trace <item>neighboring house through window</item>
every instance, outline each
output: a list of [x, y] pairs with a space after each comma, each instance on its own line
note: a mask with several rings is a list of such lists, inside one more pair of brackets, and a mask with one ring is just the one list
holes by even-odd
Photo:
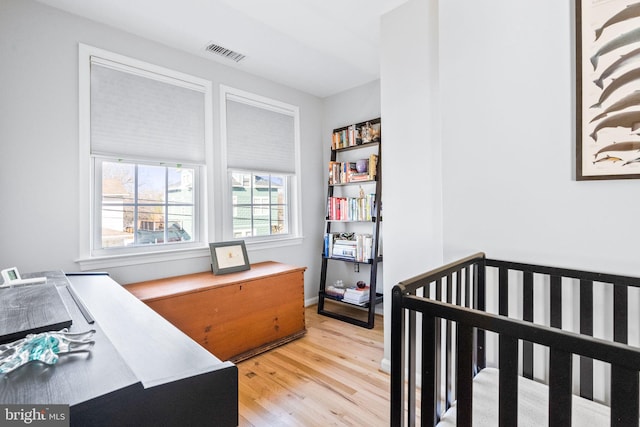
[[226, 210], [227, 214], [224, 227], [225, 237], [231, 239], [242, 238], [250, 244], [269, 242], [294, 242], [301, 237], [298, 172], [299, 166], [299, 111], [298, 107], [228, 87], [222, 86], [221, 91], [223, 123], [223, 141], [226, 163], [230, 206]]
[[81, 243], [82, 256], [86, 259], [111, 258], [120, 255], [137, 255], [206, 247], [205, 180], [207, 165], [207, 141], [211, 135], [211, 83], [205, 80], [90, 47], [80, 45], [81, 101], [81, 163], [83, 171], [90, 179], [90, 187], [82, 194], [89, 199], [89, 203], [80, 205], [88, 219]]

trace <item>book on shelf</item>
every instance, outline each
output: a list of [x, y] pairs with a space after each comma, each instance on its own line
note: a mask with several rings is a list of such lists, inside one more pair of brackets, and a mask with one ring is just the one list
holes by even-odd
[[348, 183], [353, 181], [352, 177], [357, 176], [357, 180], [361, 180], [361, 176], [357, 171], [356, 162], [344, 162], [330, 161], [328, 166], [329, 174], [329, 185], [336, 185]]
[[378, 156], [375, 154], [371, 154], [369, 158], [368, 172], [370, 181], [371, 180], [375, 180], [376, 178], [377, 165], [378, 161]]
[[373, 243], [373, 239], [371, 234], [354, 234], [354, 239], [348, 239], [340, 238], [338, 233], [326, 233], [324, 237], [324, 251], [323, 255], [327, 258], [335, 258], [358, 262], [369, 262], [371, 259]]
[[345, 183], [351, 182], [351, 178], [353, 174], [357, 173], [357, 171], [356, 162], [343, 162], [343, 167], [341, 179], [342, 182]]
[[336, 150], [353, 146], [358, 145], [362, 143], [361, 130], [356, 125], [352, 125], [342, 129], [338, 129], [333, 132], [331, 146], [332, 150]]
[[342, 258], [350, 260], [355, 260], [358, 252], [357, 241], [351, 240], [340, 239], [336, 239], [333, 244], [333, 251], [331, 256], [335, 258]]
[[328, 198], [327, 203], [327, 219], [334, 221], [371, 221], [374, 215], [375, 209], [375, 194], [371, 193], [360, 197], [341, 197], [333, 196]]
[[357, 162], [345, 161], [346, 162], [330, 161], [328, 165], [329, 185], [338, 185], [353, 182], [373, 181], [376, 179], [377, 155], [373, 154], [369, 157], [368, 164], [368, 168], [367, 172], [357, 172]]
[[325, 258], [329, 258], [332, 256], [333, 252], [333, 234], [331, 233], [326, 233], [324, 237], [324, 254], [323, 254]]
[[371, 258], [372, 249], [373, 243], [372, 234], [359, 234], [355, 236], [357, 242], [355, 260], [362, 262], [368, 262]]
[[352, 125], [334, 130], [332, 137], [331, 146], [332, 150], [336, 150], [358, 145], [380, 142], [381, 140], [381, 125], [379, 120], [371, 122], [371, 121]]
[[356, 144], [356, 137], [355, 133], [356, 129], [355, 125], [352, 125], [348, 127], [348, 146], [355, 146]]

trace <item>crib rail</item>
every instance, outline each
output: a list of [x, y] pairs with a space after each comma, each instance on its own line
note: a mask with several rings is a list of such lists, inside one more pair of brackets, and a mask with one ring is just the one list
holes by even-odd
[[[499, 411], [500, 425], [517, 425], [517, 409], [513, 404], [517, 391], [518, 357], [522, 357], [522, 376], [533, 378], [533, 343], [549, 347], [549, 425], [570, 425], [572, 385], [572, 354], [580, 355], [580, 395], [593, 399], [592, 359], [611, 363], [611, 426], [638, 426], [638, 400], [640, 361], [640, 349], [627, 346], [627, 287], [640, 287], [640, 279], [628, 277], [486, 259], [483, 253], [479, 253], [403, 282], [394, 287], [392, 295], [391, 368], [391, 425], [414, 425], [418, 408], [423, 425], [436, 425], [445, 410], [457, 399], [458, 425], [471, 425], [472, 383], [473, 375], [485, 366], [485, 330], [499, 335]], [[614, 342], [593, 338], [593, 282], [613, 284], [614, 290]], [[580, 284], [580, 334], [562, 330], [562, 278], [578, 279]], [[551, 327], [532, 323], [534, 275], [548, 276], [550, 284]], [[522, 320], [509, 318], [510, 271], [520, 272], [523, 289]], [[486, 268], [498, 269], [498, 314], [486, 313]], [[418, 377], [422, 383], [419, 409], [416, 405]], [[419, 343], [421, 358], [421, 371], [416, 371]], [[521, 355], [518, 348], [519, 341], [523, 342]], [[421, 344], [416, 334], [421, 329]]]
[[[594, 316], [593, 296], [595, 283], [610, 284], [613, 288], [613, 320], [613, 341], [628, 344], [628, 296], [630, 288], [640, 288], [640, 278], [562, 268], [543, 266], [490, 259], [485, 259], [486, 267], [497, 267], [499, 277], [498, 284], [500, 291], [500, 314], [508, 317], [507, 304], [510, 287], [508, 277], [509, 271], [517, 271], [522, 273], [523, 285], [523, 319], [532, 323], [534, 302], [533, 297], [533, 289], [534, 275], [544, 275], [549, 277], [550, 285], [550, 325], [555, 328], [563, 328], [562, 315], [563, 311], [562, 278], [575, 279], [579, 281], [579, 322], [581, 335], [593, 336]], [[580, 357], [580, 367], [579, 396], [593, 400], [593, 358]], [[523, 377], [533, 379], [533, 343], [524, 341], [523, 346]]]
[[[443, 331], [441, 327], [423, 329], [421, 373], [417, 372], [417, 311], [405, 308], [405, 301], [408, 296], [414, 296], [420, 291], [429, 293], [433, 286], [435, 290], [435, 299], [442, 300], [442, 283], [445, 278], [448, 302], [452, 303], [453, 275], [456, 275], [457, 305], [484, 309], [484, 253], [478, 253], [403, 282], [394, 287], [392, 292], [391, 345], [391, 424], [395, 426], [403, 426], [407, 420], [411, 426], [415, 423], [417, 406], [417, 376], [421, 376], [423, 386], [428, 383], [432, 393], [428, 396], [423, 392], [420, 410], [423, 425], [435, 425], [440, 417], [453, 402], [452, 365], [452, 334], [448, 326], [445, 330], [445, 380], [446, 398], [444, 410], [440, 393], [443, 367], [441, 345]], [[458, 352], [464, 356], [473, 355], [477, 370], [484, 368], [484, 337], [482, 331], [475, 331], [475, 345]], [[433, 346], [427, 352], [424, 348], [427, 342]], [[426, 316], [422, 316], [422, 324], [428, 321]], [[407, 383], [405, 388], [405, 372], [408, 372]], [[466, 379], [460, 382], [466, 384]]]

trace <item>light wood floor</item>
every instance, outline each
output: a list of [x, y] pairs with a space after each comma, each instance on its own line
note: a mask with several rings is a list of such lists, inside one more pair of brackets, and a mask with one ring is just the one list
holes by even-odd
[[382, 426], [389, 425], [389, 376], [379, 369], [383, 354], [383, 317], [377, 317], [375, 329], [369, 330], [316, 314], [317, 306], [310, 306], [305, 311], [307, 332], [304, 337], [265, 353], [239, 363], [239, 426]]

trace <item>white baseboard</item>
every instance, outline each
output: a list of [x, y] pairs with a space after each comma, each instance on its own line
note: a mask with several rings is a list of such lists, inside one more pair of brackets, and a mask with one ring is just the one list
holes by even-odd
[[318, 298], [316, 295], [316, 297], [308, 299], [306, 299], [304, 303], [305, 307], [307, 307], [313, 305], [318, 304]]
[[390, 374], [390, 368], [391, 362], [389, 359], [385, 358], [384, 357], [381, 361], [380, 366], [381, 371], [386, 372], [384, 373]]

